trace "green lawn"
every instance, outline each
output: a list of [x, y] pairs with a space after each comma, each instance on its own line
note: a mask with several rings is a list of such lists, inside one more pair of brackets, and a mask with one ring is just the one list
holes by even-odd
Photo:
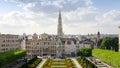
[[93, 56], [100, 59], [101, 60], [115, 67], [116, 68], [120, 68], [120, 53], [118, 52], [116, 52], [108, 50], [97, 49], [93, 49], [92, 53], [92, 57]]
[[0, 67], [1, 67], [12, 62], [16, 61], [16, 60], [21, 58], [25, 56], [26, 56], [26, 51], [24, 50], [10, 50], [12, 51], [3, 52], [5, 53], [0, 53]]

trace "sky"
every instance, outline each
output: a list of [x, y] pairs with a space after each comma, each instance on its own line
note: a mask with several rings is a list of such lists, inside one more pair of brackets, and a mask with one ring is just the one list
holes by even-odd
[[120, 4], [120, 0], [0, 0], [0, 33], [5, 34], [24, 34], [22, 33], [31, 34], [35, 33], [40, 34], [44, 33], [53, 34], [57, 34], [58, 16], [59, 10], [61, 10], [62, 19], [63, 29], [64, 34], [77, 34], [75, 35], [84, 34], [96, 34], [98, 31], [103, 34], [118, 34], [118, 27], [120, 24], [120, 7], [119, 9]]

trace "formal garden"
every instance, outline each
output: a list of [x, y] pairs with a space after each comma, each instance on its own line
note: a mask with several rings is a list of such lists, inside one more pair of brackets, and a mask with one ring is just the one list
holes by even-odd
[[42, 68], [76, 68], [76, 67], [72, 60], [70, 59], [47, 59], [45, 63], [43, 64]]

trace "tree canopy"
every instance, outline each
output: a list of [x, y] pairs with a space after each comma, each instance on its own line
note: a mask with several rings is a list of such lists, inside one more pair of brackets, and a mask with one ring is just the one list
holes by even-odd
[[78, 56], [91, 56], [92, 54], [92, 49], [90, 48], [81, 48], [79, 52], [78, 51]]
[[101, 49], [106, 49], [111, 50], [118, 51], [118, 38], [116, 37], [107, 37], [105, 38], [104, 38], [100, 46]]

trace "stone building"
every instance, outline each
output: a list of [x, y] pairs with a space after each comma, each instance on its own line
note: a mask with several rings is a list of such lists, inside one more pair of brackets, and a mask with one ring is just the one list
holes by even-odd
[[9, 50], [16, 50], [21, 49], [21, 41], [19, 37], [19, 35], [5, 34], [0, 34], [0, 52], [5, 52]]
[[35, 56], [56, 56], [56, 51], [57, 47], [56, 49], [57, 41], [57, 36], [53, 35], [49, 35], [45, 33], [44, 33], [40, 35], [37, 35], [36, 33], [34, 34], [33, 35], [31, 39], [29, 38], [26, 39], [26, 43], [27, 57], [30, 58], [34, 57]]

